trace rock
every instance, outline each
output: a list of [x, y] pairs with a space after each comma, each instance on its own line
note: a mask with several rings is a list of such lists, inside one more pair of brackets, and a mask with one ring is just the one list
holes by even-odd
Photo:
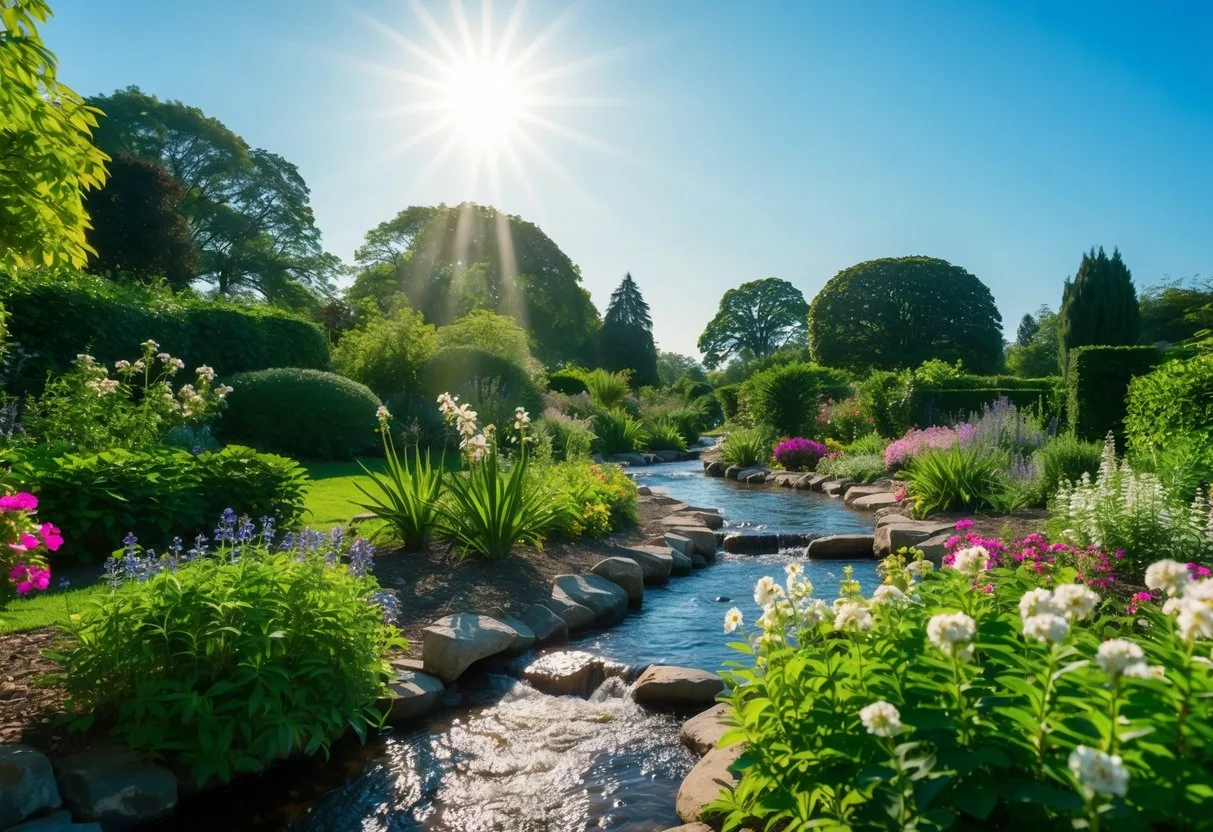
[[790, 487], [793, 481], [802, 475], [797, 472], [781, 471], [776, 471], [769, 475], [768, 480], [781, 487]]
[[728, 467], [724, 462], [717, 460], [704, 462], [704, 474], [710, 477], [725, 477]]
[[727, 467], [724, 474], [725, 478], [732, 480], [738, 480], [738, 474], [743, 470], [741, 466], [733, 464]]
[[[671, 550], [670, 554], [672, 561], [671, 575], [679, 577], [689, 575], [695, 567], [691, 556]], [[702, 562], [705, 567], [706, 565], [701, 556], [698, 556]]]
[[849, 534], [851, 535], [836, 535], [818, 538], [809, 543], [807, 552], [809, 559], [871, 559], [873, 555], [874, 535]]
[[878, 526], [874, 536], [873, 551], [876, 556], [882, 557], [907, 546], [916, 546], [932, 537], [947, 532], [949, 537], [953, 528], [953, 524], [928, 521], [916, 521], [909, 520], [898, 523], [891, 523]]
[[629, 606], [638, 607], [642, 605], [644, 594], [644, 578], [642, 569], [636, 561], [622, 557], [609, 557], [600, 561], [591, 568], [591, 572], [612, 582], [624, 590], [627, 596]]
[[549, 607], [536, 603], [525, 608], [520, 615], [520, 620], [530, 628], [534, 634], [538, 645], [567, 641], [569, 628], [565, 620], [555, 613]]
[[761, 466], [752, 466], [741, 470], [736, 474], [735, 479], [739, 481], [754, 484], [760, 484], [765, 482], [771, 474], [770, 470]]
[[823, 493], [833, 496], [843, 495], [848, 489], [854, 485], [854, 482], [850, 480], [828, 480], [822, 484], [822, 489]]
[[689, 559], [693, 569], [700, 569], [705, 568], [709, 565], [707, 560], [701, 555], [697, 553], [689, 555]]
[[678, 511], [662, 517], [659, 521], [663, 528], [673, 528], [682, 527], [704, 529], [708, 529], [706, 522], [702, 521], [698, 515], [683, 511]]
[[569, 695], [588, 697], [609, 677], [625, 675], [628, 669], [626, 665], [613, 662], [583, 651], [563, 651], [543, 655], [523, 671], [523, 678], [537, 690], [543, 693], [556, 696]]
[[34, 818], [18, 825], [6, 828], [4, 832], [103, 832], [100, 824], [93, 822], [77, 824], [73, 823], [71, 813], [65, 810], [60, 810], [47, 815]]
[[797, 490], [810, 490], [815, 477], [820, 476], [813, 474], [806, 474], [792, 482], [792, 487]]
[[490, 616], [467, 613], [461, 613], [444, 617], [427, 626], [423, 632], [423, 659], [425, 671], [447, 683], [453, 682], [476, 661], [507, 651], [513, 646], [519, 637], [519, 633], [506, 624]]
[[724, 518], [718, 513], [688, 508], [687, 510], [678, 512], [665, 519], [678, 518], [685, 518], [693, 525], [702, 525], [713, 531], [723, 527], [724, 523]]
[[778, 533], [765, 532], [767, 533], [741, 534], [730, 534], [725, 536], [722, 545], [726, 552], [735, 553], [755, 554], [778, 553], [780, 546], [780, 542]]
[[901, 516], [902, 506], [898, 506], [894, 507], [886, 507], [875, 510], [875, 515], [878, 521], [887, 516]]
[[178, 798], [177, 778], [167, 769], [140, 759], [128, 748], [121, 746], [98, 746], [63, 758], [56, 763], [55, 768], [63, 804], [78, 819], [99, 822], [107, 832], [118, 832], [167, 816], [176, 807]]
[[669, 550], [657, 547], [639, 546], [613, 547], [614, 556], [631, 560], [637, 564], [641, 570], [644, 585], [659, 585], [667, 582], [673, 570], [674, 562]]
[[684, 554], [689, 556], [695, 552], [695, 547], [691, 539], [677, 532], [671, 531], [667, 531], [663, 537], [665, 543], [669, 546], [672, 551]]
[[723, 680], [716, 674], [697, 669], [663, 665], [656, 665], [648, 668], [635, 683], [632, 694], [636, 702], [645, 705], [678, 706], [711, 705], [724, 688]]
[[878, 494], [891, 493], [891, 488], [878, 487], [874, 485], [855, 485], [847, 490], [843, 498], [845, 505], [851, 505], [858, 499]]
[[646, 460], [644, 456], [638, 453], [618, 453], [610, 456], [610, 462], [627, 466], [642, 466], [646, 464]]
[[595, 611], [577, 602], [566, 593], [559, 586], [554, 586], [551, 595], [546, 604], [552, 611], [566, 623], [568, 632], [573, 632], [589, 628], [594, 625], [596, 618]]
[[393, 695], [388, 701], [389, 706], [387, 721], [394, 724], [414, 720], [430, 712], [439, 704], [445, 691], [445, 686], [442, 681], [428, 674], [404, 669], [396, 669], [396, 679], [389, 686]]
[[[900, 507], [903, 503], [891, 492], [882, 492], [857, 499], [851, 503], [851, 507], [858, 510], [875, 511], [881, 508], [894, 507]], [[850, 494], [854, 489], [852, 489], [846, 493]]]
[[825, 482], [829, 481], [829, 477], [823, 474], [811, 474], [806, 481], [806, 487], [811, 490], [816, 491], [822, 491], [822, 487]]
[[724, 733], [732, 727], [724, 720], [733, 708], [729, 703], [719, 703], [711, 708], [684, 722], [680, 730], [680, 741], [699, 756], [703, 756], [716, 747]]
[[871, 485], [876, 487], [880, 487], [886, 490], [891, 491], [895, 489], [896, 483], [892, 478], [884, 477], [874, 481]]
[[716, 800], [722, 790], [735, 788], [739, 782], [729, 769], [742, 754], [743, 746], [739, 744], [723, 749], [713, 749], [706, 754], [684, 779], [677, 794], [676, 811], [680, 819], [688, 823], [704, 820], [704, 807]]
[[655, 451], [653, 455], [659, 462], [668, 463], [678, 461], [682, 455], [682, 452], [670, 449], [671, 450], [661, 450]]
[[55, 809], [62, 805], [54, 771], [48, 758], [41, 752], [29, 746], [18, 744], [1, 744], [0, 749], [0, 829], [15, 824], [45, 809]]
[[574, 602], [588, 608], [594, 612], [595, 624], [613, 624], [626, 614], [629, 602], [628, 594], [616, 584], [598, 575], [558, 575], [553, 580], [554, 589], [559, 588]]
[[664, 832], [713, 832], [712, 827], [704, 823], [698, 822], [693, 823], [684, 824], [664, 830]]
[[532, 629], [522, 621], [516, 617], [507, 614], [495, 617], [500, 621], [513, 629], [519, 635], [511, 646], [505, 653], [510, 656], [522, 655], [532, 649], [537, 641], [537, 637]]
[[637, 488], [637, 495], [643, 497], [652, 496], [652, 491], [650, 487], [646, 485], [638, 485]]
[[655, 493], [651, 499], [653, 503], [663, 506], [671, 507], [671, 511], [677, 511], [686, 507], [686, 504], [679, 500], [668, 495]]
[[933, 563], [936, 568], [941, 568], [943, 555], [947, 554], [946, 543], [955, 533], [954, 529], [947, 532], [941, 533], [916, 544], [917, 548], [923, 552], [925, 558]]
[[888, 525], [898, 525], [915, 522], [910, 518], [902, 514], [893, 512], [894, 513], [878, 514], [876, 522], [876, 527], [878, 530], [881, 526]]
[[710, 562], [714, 561], [717, 548], [717, 542], [715, 534], [705, 527], [679, 526], [669, 527], [666, 537], [668, 545], [672, 548], [677, 548], [687, 554], [692, 554], [669, 541], [670, 534], [681, 537], [689, 541], [693, 552], [703, 555]]

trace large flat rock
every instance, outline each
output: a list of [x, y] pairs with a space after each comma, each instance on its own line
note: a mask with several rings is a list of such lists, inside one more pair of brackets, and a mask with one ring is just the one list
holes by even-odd
[[625, 615], [629, 604], [628, 595], [624, 590], [611, 581], [598, 575], [558, 575], [553, 580], [554, 591], [559, 589], [574, 602], [588, 608], [594, 612], [595, 624], [602, 625], [615, 623]]
[[874, 535], [850, 534], [852, 535], [836, 535], [819, 538], [812, 541], [808, 544], [807, 554], [810, 559], [869, 559], [873, 558]]
[[[852, 500], [850, 504], [853, 509], [868, 511], [876, 511], [882, 508], [897, 507], [901, 505], [902, 501], [898, 499], [893, 492], [880, 492]], [[856, 489], [852, 489], [847, 492], [847, 497]]]
[[892, 494], [891, 489], [886, 487], [871, 485], [855, 485], [848, 489], [844, 496], [844, 504], [850, 506], [860, 499], [875, 495], [886, 494]]
[[662, 665], [655, 665], [649, 667], [637, 680], [632, 690], [633, 699], [639, 704], [674, 707], [712, 704], [724, 688], [723, 680], [716, 674], [693, 668]]
[[177, 805], [178, 797], [177, 779], [168, 769], [141, 759], [124, 746], [97, 746], [56, 761], [55, 768], [63, 804], [78, 819], [98, 822], [108, 832], [118, 832], [148, 823], [171, 813]]
[[732, 708], [731, 704], [722, 702], [684, 722], [680, 730], [680, 741], [699, 756], [704, 756], [717, 746], [723, 734], [732, 727], [725, 720]]
[[42, 810], [58, 808], [61, 804], [60, 794], [51, 763], [43, 753], [29, 746], [18, 744], [2, 744], [0, 748], [0, 829], [16, 824]]
[[895, 512], [889, 512], [885, 513], [879, 513], [876, 522], [876, 529], [884, 525], [898, 525], [915, 522], [913, 519], [903, 514]]
[[607, 678], [623, 675], [628, 671], [626, 666], [583, 651], [562, 651], [544, 654], [523, 671], [523, 678], [537, 690], [548, 695], [589, 697]]
[[629, 606], [634, 608], [642, 606], [644, 595], [644, 578], [642, 569], [636, 561], [623, 557], [608, 557], [595, 564], [591, 569], [591, 573], [606, 579], [623, 589], [627, 595]]
[[388, 686], [392, 694], [388, 703], [387, 721], [393, 724], [415, 720], [425, 715], [438, 706], [445, 691], [445, 686], [440, 679], [425, 673], [394, 666], [395, 680]]
[[691, 551], [680, 550], [689, 555], [695, 553], [702, 555], [710, 561], [714, 561], [717, 547], [717, 540], [714, 532], [702, 526], [695, 527], [681, 526], [667, 527], [666, 539], [667, 544], [674, 548], [680, 548], [670, 541], [671, 535], [678, 536], [690, 541]]
[[821, 491], [826, 494], [832, 496], [837, 496], [842, 495], [856, 483], [850, 480], [827, 480], [821, 484]]
[[508, 625], [490, 616], [467, 613], [445, 616], [423, 629], [423, 662], [426, 672], [448, 683], [453, 682], [476, 661], [511, 650], [520, 634]]
[[640, 545], [627, 547], [613, 547], [613, 556], [630, 559], [636, 563], [641, 569], [643, 581], [646, 585], [658, 585], [666, 583], [673, 572], [674, 560], [668, 548], [652, 547]]
[[542, 645], [567, 641], [569, 628], [566, 621], [548, 607], [538, 603], [527, 606], [520, 614], [519, 618], [534, 633], [537, 645]]
[[910, 520], [893, 523], [887, 523], [877, 527], [874, 537], [873, 549], [876, 556], [883, 557], [904, 547], [916, 546], [934, 536], [946, 533], [950, 536], [953, 530], [953, 524], [928, 521], [917, 521]]
[[685, 518], [692, 525], [700, 525], [705, 526], [711, 530], [716, 530], [720, 528], [724, 525], [724, 519], [719, 513], [710, 511], [700, 510], [689, 507], [686, 509], [675, 513], [666, 518], [668, 520], [672, 518], [677, 519]]
[[595, 624], [596, 616], [594, 610], [577, 602], [559, 586], [554, 586], [550, 597], [545, 603], [552, 611], [566, 623], [568, 633], [574, 632], [590, 628]]
[[676, 811], [680, 819], [689, 823], [703, 821], [706, 816], [703, 808], [717, 799], [723, 790], [736, 788], [738, 781], [737, 777], [729, 770], [740, 756], [744, 747], [740, 745], [734, 745], [727, 748], [710, 750], [690, 772], [680, 786], [676, 800]]

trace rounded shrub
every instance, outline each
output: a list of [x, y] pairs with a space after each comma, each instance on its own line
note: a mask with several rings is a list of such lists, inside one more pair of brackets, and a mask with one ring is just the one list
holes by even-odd
[[1203, 354], [1187, 360], [1172, 360], [1146, 374], [1135, 378], [1130, 382], [1127, 395], [1125, 425], [1127, 443], [1131, 452], [1142, 453], [1162, 451], [1177, 437], [1187, 434], [1196, 434], [1208, 438], [1213, 435], [1213, 354]]
[[582, 373], [571, 370], [558, 370], [549, 374], [548, 381], [548, 387], [553, 391], [569, 395], [575, 395], [588, 392]]
[[475, 347], [451, 347], [439, 351], [425, 366], [423, 387], [430, 405], [436, 396], [444, 391], [458, 396], [460, 401], [468, 403], [477, 413], [480, 425], [493, 424], [500, 427], [513, 423], [515, 407], [523, 407], [535, 417], [543, 410], [542, 392], [531, 377], [521, 365], [506, 358]]
[[235, 375], [228, 380], [233, 388], [219, 426], [222, 438], [247, 444], [262, 449], [306, 459], [350, 459], [359, 454], [373, 452], [379, 448], [375, 414], [381, 402], [369, 388], [343, 376], [314, 370], [279, 368]]
[[772, 427], [778, 433], [785, 436], [796, 436], [810, 431], [816, 423], [821, 399], [826, 397], [835, 398], [846, 394], [849, 390], [845, 374], [839, 370], [796, 362], [772, 367], [757, 374], [742, 385], [742, 395], [746, 408], [755, 418]]

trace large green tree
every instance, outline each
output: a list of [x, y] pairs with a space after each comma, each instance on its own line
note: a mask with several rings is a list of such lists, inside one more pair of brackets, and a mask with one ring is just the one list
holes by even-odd
[[57, 80], [57, 60], [41, 41], [37, 25], [45, 23], [52, 11], [44, 0], [0, 0], [0, 270], [37, 265], [72, 265], [82, 269], [90, 252], [86, 241], [87, 217], [82, 205], [82, 191], [101, 187], [106, 177], [105, 154], [93, 144], [91, 136], [99, 111]]
[[932, 358], [951, 363], [960, 360], [967, 371], [986, 375], [1001, 370], [1003, 355], [1001, 318], [989, 289], [972, 273], [941, 259], [918, 256], [869, 260], [845, 269], [830, 279], [813, 301], [809, 314], [809, 339], [812, 358], [820, 364], [855, 370], [913, 368]]
[[667, 351], [659, 350], [657, 356], [657, 369], [659, 379], [662, 385], [671, 386], [681, 379], [686, 372], [693, 370], [698, 370], [700, 375], [703, 375], [702, 369], [698, 360], [689, 356]]
[[649, 308], [629, 271], [611, 295], [601, 330], [599, 355], [601, 366], [612, 371], [631, 370], [631, 381], [634, 387], [658, 385], [657, 353], [652, 333], [652, 325]]
[[[1040, 308], [1033, 317], [1034, 326], [1026, 341], [1019, 339], [1007, 348], [1005, 361], [1007, 371], [1020, 377], [1032, 378], [1056, 375], [1059, 371], [1058, 334], [1058, 316], [1047, 305]], [[1021, 335], [1024, 329], [1021, 323]]]
[[802, 293], [789, 282], [773, 277], [745, 283], [726, 292], [722, 298], [717, 313], [699, 337], [698, 348], [704, 355], [704, 365], [714, 369], [733, 355], [747, 359], [765, 357], [788, 345], [803, 342], [805, 331], [805, 316], [809, 308]]
[[1065, 283], [1059, 317], [1059, 348], [1063, 373], [1068, 369], [1069, 353], [1076, 347], [1091, 345], [1115, 346], [1137, 344], [1141, 333], [1140, 310], [1131, 274], [1116, 248], [1109, 258], [1101, 246], [1084, 254], [1076, 275]]
[[1186, 342], [1200, 332], [1213, 329], [1213, 280], [1196, 277], [1186, 280], [1169, 280], [1142, 292], [1139, 304], [1142, 331], [1141, 339], [1144, 344]]
[[328, 295], [342, 268], [339, 260], [323, 250], [310, 203], [310, 191], [295, 165], [270, 151], [253, 148], [220, 121], [178, 101], [163, 101], [134, 87], [89, 100], [106, 113], [96, 131], [98, 145], [113, 155], [124, 152], [160, 163], [187, 191], [180, 208], [191, 226], [191, 239], [200, 252], [200, 279], [210, 284], [219, 296], [256, 295], [290, 306], [302, 305], [308, 295]]

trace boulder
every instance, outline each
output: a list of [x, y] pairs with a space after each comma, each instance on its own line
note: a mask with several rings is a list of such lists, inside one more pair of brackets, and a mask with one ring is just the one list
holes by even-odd
[[596, 614], [592, 609], [577, 602], [558, 586], [554, 586], [550, 597], [545, 603], [554, 613], [564, 621], [569, 633], [589, 628], [593, 626], [596, 620]]
[[523, 671], [523, 678], [534, 688], [542, 693], [557, 696], [570, 695], [587, 698], [609, 677], [625, 675], [628, 669], [626, 665], [613, 662], [583, 651], [562, 651], [547, 654], [539, 658]]
[[46, 809], [55, 809], [62, 805], [54, 771], [48, 758], [41, 752], [29, 746], [18, 744], [0, 744], [0, 828], [5, 828]]
[[707, 560], [701, 555], [697, 553], [694, 553], [688, 556], [692, 566], [692, 569], [700, 569], [705, 568], [709, 565]]
[[467, 613], [445, 616], [423, 629], [423, 660], [425, 671], [447, 683], [453, 682], [476, 661], [511, 650], [520, 634], [508, 625], [490, 616]]
[[877, 529], [884, 525], [898, 525], [915, 522], [909, 517], [899, 513], [891, 512], [892, 513], [878, 514], [876, 524]]
[[47, 815], [42, 815], [12, 827], [7, 827], [4, 832], [103, 832], [100, 824], [93, 822], [77, 824], [73, 823], [71, 813], [65, 810], [59, 810]]
[[656, 450], [653, 454], [657, 461], [664, 463], [668, 463], [677, 461], [682, 457], [682, 452], [671, 449], [666, 450]]
[[735, 479], [740, 482], [744, 482], [752, 484], [760, 484], [765, 483], [771, 474], [770, 470], [760, 466], [753, 466], [737, 472]]
[[701, 519], [699, 515], [682, 510], [669, 514], [661, 518], [659, 522], [663, 528], [671, 528], [682, 527], [704, 529], [708, 529], [706, 522]]
[[687, 554], [691, 553], [669, 541], [671, 534], [689, 540], [692, 551], [702, 555], [710, 562], [714, 561], [717, 548], [717, 540], [715, 534], [710, 530], [702, 526], [695, 527], [691, 526], [675, 526], [667, 528], [667, 544], [673, 548], [677, 548]]
[[718, 460], [708, 461], [704, 460], [704, 472], [706, 476], [713, 477], [724, 477], [728, 466], [723, 462]]
[[520, 620], [535, 634], [536, 644], [542, 645], [567, 641], [569, 629], [567, 622], [548, 607], [542, 604], [534, 603], [525, 608], [520, 615]]
[[822, 491], [822, 485], [830, 479], [829, 477], [823, 474], [816, 474], [816, 473], [809, 476], [805, 481], [805, 487], [814, 491]]
[[[875, 511], [882, 508], [892, 507], [896, 508], [902, 506], [902, 502], [893, 492], [879, 492], [855, 500], [850, 504], [852, 508], [859, 510], [870, 511]], [[848, 496], [854, 488], [847, 492]]]
[[672, 511], [677, 511], [686, 507], [686, 504], [679, 500], [668, 495], [655, 493], [650, 500], [655, 504], [662, 506], [670, 507]]
[[636, 561], [622, 557], [609, 557], [600, 561], [591, 568], [591, 572], [612, 582], [625, 591], [630, 607], [638, 607], [642, 605], [644, 594], [644, 577], [642, 569]]
[[626, 558], [633, 561], [640, 567], [643, 579], [644, 585], [658, 585], [666, 583], [673, 571], [674, 562], [669, 548], [643, 546], [613, 547], [614, 557]]
[[677, 707], [682, 706], [711, 705], [724, 688], [723, 680], [716, 674], [693, 668], [662, 665], [650, 666], [637, 680], [632, 691], [633, 699], [639, 704]]
[[791, 483], [802, 475], [798, 472], [782, 471], [775, 471], [769, 475], [768, 480], [781, 487], [791, 487]]
[[741, 466], [734, 464], [727, 467], [724, 474], [725, 478], [732, 480], [738, 480], [738, 474], [743, 470]]
[[652, 495], [652, 491], [650, 487], [646, 485], [637, 485], [637, 495], [643, 497], [647, 497]]
[[[671, 550], [670, 553], [672, 561], [671, 575], [680, 577], [691, 574], [694, 568], [692, 557], [680, 552]], [[700, 558], [704, 566], [706, 565], [701, 556], [694, 556]]]
[[638, 453], [618, 453], [610, 456], [610, 462], [627, 466], [642, 466], [646, 464], [646, 460], [644, 456]]
[[587, 574], [585, 575], [558, 575], [553, 580], [554, 591], [559, 589], [574, 602], [592, 610], [595, 617], [595, 624], [613, 624], [625, 615], [629, 604], [628, 594], [613, 582], [598, 575]]
[[880, 508], [874, 512], [878, 522], [883, 518], [887, 516], [904, 516], [902, 513], [903, 505]]
[[724, 519], [719, 513], [703, 510], [693, 509], [689, 508], [676, 513], [665, 519], [678, 518], [687, 518], [692, 525], [702, 525], [711, 530], [716, 530], [724, 526]]
[[780, 548], [780, 535], [771, 532], [743, 534], [736, 533], [725, 536], [722, 546], [726, 552], [735, 553], [756, 554], [777, 553]]
[[845, 492], [844, 499], [844, 504], [849, 506], [861, 498], [879, 494], [891, 493], [892, 489], [873, 485], [854, 485]]
[[98, 822], [108, 832], [120, 832], [169, 815], [177, 805], [178, 797], [177, 779], [168, 769], [141, 759], [125, 746], [98, 746], [64, 757], [56, 763], [55, 768], [64, 807], [81, 820]]
[[873, 548], [875, 556], [882, 557], [907, 546], [916, 546], [932, 537], [947, 532], [949, 537], [953, 529], [953, 524], [928, 521], [919, 521], [908, 520], [897, 523], [889, 523], [876, 527]]
[[535, 645], [537, 638], [533, 630], [517, 617], [507, 614], [493, 617], [510, 627], [518, 634], [513, 644], [507, 649], [506, 654], [510, 656], [522, 655], [532, 649]]
[[670, 827], [662, 832], [713, 832], [712, 827], [704, 823], [696, 822], [695, 823], [683, 824], [676, 827]]
[[837, 496], [844, 495], [847, 490], [855, 484], [850, 480], [829, 480], [822, 483], [822, 492], [831, 496]]
[[679, 819], [689, 823], [704, 820], [704, 808], [718, 798], [722, 790], [735, 788], [739, 782], [729, 769], [742, 754], [743, 746], [739, 744], [722, 749], [713, 749], [706, 754], [684, 779], [677, 794], [676, 809]]
[[401, 668], [394, 667], [396, 679], [389, 686], [392, 695], [388, 701], [387, 721], [393, 724], [417, 719], [433, 710], [439, 704], [445, 691], [445, 686], [442, 681], [431, 675]]
[[923, 552], [925, 558], [933, 563], [936, 568], [941, 568], [943, 555], [947, 554], [946, 543], [955, 533], [954, 529], [935, 535], [915, 545]]
[[796, 490], [810, 490], [814, 476], [813, 474], [805, 474], [792, 482], [791, 486]]
[[836, 535], [818, 538], [809, 543], [807, 552], [809, 559], [871, 559], [874, 555], [874, 535], [850, 534], [848, 535]]
[[719, 703], [683, 723], [680, 730], [680, 741], [699, 756], [704, 756], [718, 745], [721, 738], [732, 726], [725, 721], [732, 708], [729, 703]]

